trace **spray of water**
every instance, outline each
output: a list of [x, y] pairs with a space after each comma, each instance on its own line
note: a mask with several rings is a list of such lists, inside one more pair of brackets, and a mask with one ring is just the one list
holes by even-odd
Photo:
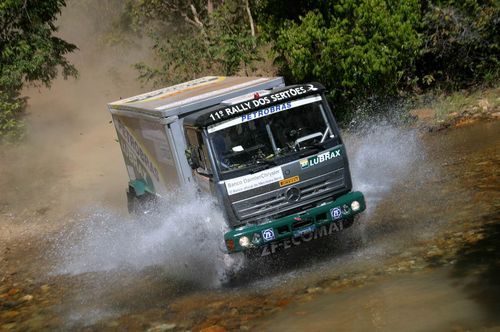
[[350, 165], [354, 188], [364, 193], [367, 199], [369, 211], [374, 209], [381, 200], [397, 186], [405, 182], [408, 178], [412, 177], [417, 165], [422, 162], [425, 158], [417, 130], [394, 125], [386, 121], [378, 121], [365, 124], [358, 130], [347, 136], [347, 143], [350, 160]]
[[[182, 193], [176, 192], [165, 198], [165, 204], [160, 204], [159, 211], [137, 219], [129, 216], [121, 216], [111, 210], [104, 208], [96, 208], [87, 212], [75, 223], [70, 235], [64, 234], [62, 241], [58, 241], [57, 261], [62, 262], [57, 268], [57, 273], [74, 275], [90, 272], [100, 272], [126, 268], [137, 271], [153, 266], [161, 266], [173, 279], [191, 280], [208, 287], [216, 285], [228, 268], [236, 268], [242, 263], [230, 261], [221, 249], [223, 245], [221, 236], [226, 230], [222, 213], [216, 208], [212, 198], [196, 196], [190, 193]], [[369, 211], [373, 211], [382, 200], [410, 176], [418, 159], [423, 157], [420, 153], [417, 131], [394, 126], [386, 122], [377, 122], [364, 127], [357, 131], [346, 136], [346, 143], [349, 149], [351, 171], [355, 189], [361, 191], [365, 194]]]
[[138, 271], [154, 266], [160, 266], [169, 278], [177, 280], [192, 281], [203, 287], [212, 287], [217, 285], [231, 266], [232, 262], [222, 250], [223, 243], [221, 235], [227, 230], [222, 214], [211, 198], [185, 192], [181, 193], [177, 192], [170, 195], [160, 202], [158, 210], [148, 215], [137, 217], [123, 216], [104, 208], [96, 208], [86, 213], [69, 232], [62, 235], [57, 242], [55, 261], [60, 262], [55, 270], [56, 274], [76, 275], [91, 272], [106, 272], [123, 269]]

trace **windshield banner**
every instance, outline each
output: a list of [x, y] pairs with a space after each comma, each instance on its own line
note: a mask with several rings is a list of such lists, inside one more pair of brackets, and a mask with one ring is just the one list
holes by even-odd
[[315, 96], [297, 100], [295, 100], [286, 102], [286, 103], [274, 105], [267, 108], [263, 108], [255, 111], [243, 114], [241, 116], [207, 127], [208, 133], [212, 133], [224, 129], [246, 122], [250, 121], [273, 114], [318, 101], [322, 100], [321, 96]]
[[323, 86], [316, 83], [308, 84], [292, 86], [284, 90], [265, 95], [260, 97], [258, 96], [254, 99], [222, 107], [210, 113], [204, 115], [199, 119], [200, 121], [199, 125], [209, 125], [214, 123], [223, 121], [229, 118], [235, 117], [241, 113], [245, 113], [249, 111], [281, 102], [286, 102], [287, 99], [295, 98], [318, 93], [324, 90]]

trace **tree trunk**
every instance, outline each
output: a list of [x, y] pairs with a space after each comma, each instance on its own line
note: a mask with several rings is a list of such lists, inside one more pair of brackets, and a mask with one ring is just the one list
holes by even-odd
[[214, 9], [213, 2], [212, 0], [208, 0], [207, 3], [207, 9], [208, 15], [211, 15], [212, 14]]
[[249, 20], [251, 32], [251, 34], [254, 40], [253, 41], [253, 45], [255, 48], [255, 28], [253, 19], [250, 8], [249, 4], [249, 0], [245, 0], [245, 5]]

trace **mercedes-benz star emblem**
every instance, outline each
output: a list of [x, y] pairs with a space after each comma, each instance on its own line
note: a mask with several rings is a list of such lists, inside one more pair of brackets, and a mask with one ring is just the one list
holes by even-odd
[[291, 187], [286, 191], [285, 196], [288, 202], [295, 202], [299, 200], [301, 196], [301, 193], [299, 189], [295, 187]]

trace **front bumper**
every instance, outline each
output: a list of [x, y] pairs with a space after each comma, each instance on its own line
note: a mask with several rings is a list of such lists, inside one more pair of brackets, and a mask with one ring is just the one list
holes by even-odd
[[[258, 225], [241, 227], [225, 233], [224, 238], [228, 252], [233, 253], [243, 251], [247, 249], [262, 247], [272, 242], [298, 237], [342, 219], [348, 219], [365, 210], [366, 206], [363, 194], [360, 192], [351, 192], [340, 197], [333, 201], [325, 203], [317, 207]], [[358, 202], [359, 207], [355, 212], [351, 207], [354, 202]], [[249, 244], [245, 247], [240, 244], [240, 238], [244, 244]], [[243, 239], [245, 236], [248, 240]], [[354, 203], [354, 207], [358, 204]]]

